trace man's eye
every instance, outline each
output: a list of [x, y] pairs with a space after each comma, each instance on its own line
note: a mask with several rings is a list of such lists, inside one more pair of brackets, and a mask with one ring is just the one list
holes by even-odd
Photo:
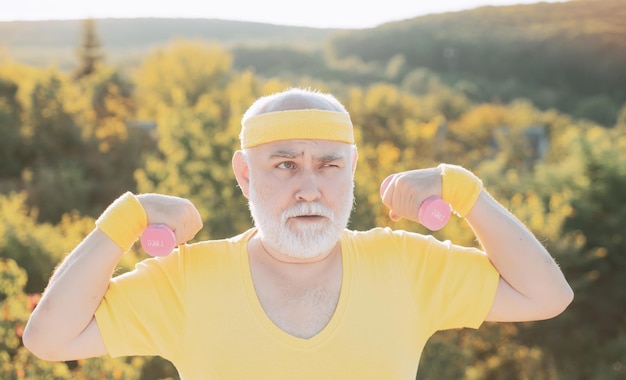
[[292, 162], [286, 161], [288, 162], [283, 162], [278, 165], [277, 167], [281, 169], [293, 169], [295, 168], [295, 164]]

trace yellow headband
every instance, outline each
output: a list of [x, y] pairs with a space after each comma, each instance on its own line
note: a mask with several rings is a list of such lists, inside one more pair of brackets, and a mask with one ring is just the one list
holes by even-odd
[[247, 119], [243, 123], [240, 137], [242, 150], [266, 143], [283, 140], [298, 139], [310, 139], [335, 141], [354, 144], [354, 138], [353, 127], [348, 113], [313, 109], [282, 111], [261, 114]]

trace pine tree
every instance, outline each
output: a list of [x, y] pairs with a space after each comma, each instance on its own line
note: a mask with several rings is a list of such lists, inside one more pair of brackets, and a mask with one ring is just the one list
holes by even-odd
[[78, 80], [94, 73], [103, 60], [103, 54], [101, 50], [101, 43], [96, 31], [96, 22], [92, 19], [85, 19], [82, 23], [82, 30], [81, 43], [77, 50], [78, 61], [78, 66], [74, 73], [74, 79]]

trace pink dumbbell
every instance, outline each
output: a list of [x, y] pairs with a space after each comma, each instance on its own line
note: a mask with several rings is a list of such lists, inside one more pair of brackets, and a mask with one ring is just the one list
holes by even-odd
[[418, 221], [427, 228], [432, 231], [437, 231], [444, 227], [450, 219], [451, 213], [450, 205], [437, 196], [432, 196], [423, 201], [418, 211]]
[[176, 247], [176, 239], [173, 231], [167, 226], [163, 224], [155, 224], [147, 227], [143, 232], [140, 239], [142, 247], [150, 256], [167, 256]]
[[[427, 228], [432, 231], [436, 231], [439, 230], [445, 226], [449, 220], [451, 215], [451, 209], [449, 204], [448, 204], [439, 197], [435, 196], [431, 196], [422, 202], [418, 211], [418, 221]], [[381, 184], [380, 191], [381, 197], [384, 193], [384, 192], [393, 178], [394, 175], [390, 175]]]

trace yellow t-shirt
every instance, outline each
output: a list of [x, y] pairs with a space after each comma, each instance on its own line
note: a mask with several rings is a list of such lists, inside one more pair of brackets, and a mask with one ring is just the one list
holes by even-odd
[[414, 379], [422, 350], [428, 339], [437, 330], [466, 327], [476, 328], [481, 325], [493, 302], [499, 276], [487, 257], [477, 249], [460, 247], [420, 234], [378, 228], [365, 232], [344, 231], [341, 238], [343, 276], [340, 297], [334, 314], [328, 325], [317, 335], [309, 339], [300, 339], [283, 332], [265, 314], [254, 290], [248, 261], [247, 242], [254, 233], [254, 228], [232, 239], [203, 242], [181, 247], [180, 251], [163, 258], [152, 258], [139, 263], [135, 270], [112, 279], [110, 287], [96, 313], [97, 323], [109, 353], [113, 356], [142, 355], [159, 355], [172, 362], [183, 379]]

